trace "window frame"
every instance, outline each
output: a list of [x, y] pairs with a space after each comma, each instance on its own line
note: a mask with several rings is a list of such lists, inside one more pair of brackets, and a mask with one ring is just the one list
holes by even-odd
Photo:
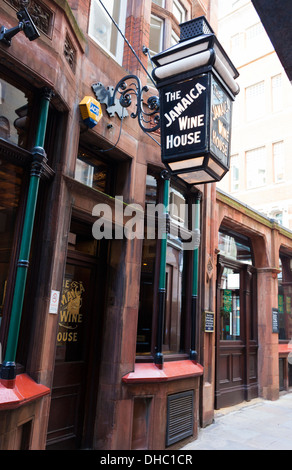
[[[239, 190], [240, 179], [239, 176], [239, 154], [236, 154], [231, 156], [230, 161], [230, 186], [231, 192], [235, 192]], [[237, 175], [236, 173], [237, 170]]]
[[[182, 279], [181, 292], [178, 288], [177, 292], [179, 296], [184, 290], [184, 298], [181, 296], [182, 307], [175, 321], [179, 320], [179, 340], [176, 341], [177, 351], [165, 351], [165, 344], [162, 340], [163, 346], [162, 352], [165, 361], [180, 359], [184, 359], [189, 357], [190, 341], [189, 335], [191, 318], [190, 317], [189, 303], [192, 293], [191, 277], [192, 267], [192, 256], [185, 256], [186, 252], [183, 250], [177, 254], [184, 257], [184, 273], [182, 273]], [[141, 309], [138, 314], [138, 322], [137, 337], [142, 332], [143, 322], [139, 323], [140, 315], [145, 315], [141, 300], [141, 292], [142, 282], [152, 282], [152, 310], [148, 313], [152, 315], [151, 322], [150, 341], [148, 340], [150, 346], [148, 351], [136, 351], [136, 362], [149, 362], [154, 361], [159, 310], [158, 305], [158, 294], [161, 248], [161, 241], [156, 238], [153, 240], [152, 252], [155, 248], [154, 266], [150, 273], [145, 272], [144, 278], [142, 273], [143, 267], [143, 257], [141, 261], [140, 296], [140, 303]], [[157, 190], [155, 204], [162, 204], [163, 200], [163, 181], [155, 171], [149, 168], [147, 175], [154, 176], [157, 182], [156, 189]], [[193, 203], [193, 194], [188, 194], [184, 185], [177, 184], [173, 181], [171, 187], [176, 194], [178, 192], [183, 195], [188, 206]], [[168, 236], [167, 244], [167, 248], [178, 249], [179, 245], [173, 237]], [[170, 224], [176, 223], [177, 227], [183, 229], [187, 225], [170, 217]], [[156, 215], [156, 228], [159, 222]], [[170, 189], [169, 199], [169, 203], [171, 202]], [[188, 219], [188, 226], [192, 225]], [[148, 317], [143, 320], [147, 323]]]
[[[98, 0], [91, 0], [90, 11], [88, 25], [88, 34], [91, 39], [97, 44], [108, 54], [121, 66], [123, 62], [124, 50], [124, 39], [117, 30], [116, 53], [115, 54], [97, 39], [94, 35], [91, 30], [93, 19], [92, 14], [93, 16], [93, 4], [102, 9], [102, 6], [98, 4]], [[127, 8], [127, 4], [128, 0], [119, 0], [120, 2], [119, 13], [119, 17], [117, 23], [122, 32], [125, 33], [126, 26]], [[115, 28], [114, 24], [111, 26]]]
[[[266, 81], [262, 80], [258, 82], [248, 86], [245, 89], [245, 93], [246, 115], [246, 120], [249, 122], [256, 120], [260, 118], [264, 115], [265, 111], [265, 82]], [[262, 90], [259, 94], [256, 95], [252, 92], [255, 92], [257, 88], [260, 89], [259, 87], [261, 84]]]
[[177, 20], [179, 24], [180, 24], [186, 21], [187, 19], [187, 11], [183, 5], [179, 0], [173, 0], [172, 7], [172, 12], [175, 18], [176, 19], [177, 19], [174, 12], [174, 8], [175, 6], [180, 13], [181, 15], [181, 20]]
[[[266, 146], [262, 146], [254, 149], [249, 149], [251, 150], [246, 151], [246, 189], [252, 189], [264, 186], [266, 183], [267, 173]], [[258, 181], [260, 166], [259, 164], [256, 168], [256, 162], [258, 163], [262, 160], [264, 163], [263, 167], [264, 173], [264, 181], [259, 183]], [[260, 154], [260, 158], [258, 161], [255, 152], [262, 150], [262, 154]], [[249, 163], [249, 157], [253, 160]]]
[[[285, 181], [285, 168], [284, 147], [284, 142], [282, 139], [281, 141], [273, 142], [272, 147], [273, 162], [274, 176], [274, 182], [277, 183], [281, 183]], [[275, 151], [276, 148], [280, 148], [280, 151]], [[279, 177], [280, 174], [282, 174], [282, 178]]]

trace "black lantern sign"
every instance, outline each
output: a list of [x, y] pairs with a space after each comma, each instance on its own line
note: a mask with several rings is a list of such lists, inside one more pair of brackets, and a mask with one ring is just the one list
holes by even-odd
[[157, 66], [153, 72], [160, 95], [161, 137], [162, 161], [172, 174], [178, 176], [190, 185], [211, 182], [220, 181], [229, 169], [232, 104], [239, 89], [234, 79], [238, 77], [238, 73], [217, 40], [210, 26], [204, 17], [201, 17], [181, 25], [181, 40], [177, 45], [153, 57], [153, 61]]

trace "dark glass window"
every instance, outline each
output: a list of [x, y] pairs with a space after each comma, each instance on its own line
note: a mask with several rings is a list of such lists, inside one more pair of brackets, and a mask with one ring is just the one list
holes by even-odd
[[280, 265], [281, 271], [278, 276], [278, 301], [279, 323], [279, 339], [284, 340], [291, 340], [292, 336], [292, 311], [291, 307], [292, 299], [292, 257], [284, 256], [280, 256]]
[[245, 263], [249, 264], [253, 264], [251, 244], [248, 238], [237, 234], [233, 234], [228, 231], [220, 230], [219, 235], [219, 240], [218, 247], [220, 251], [220, 254], [229, 258]]
[[[183, 250], [180, 229], [187, 228], [186, 207], [186, 200], [183, 194], [175, 188], [171, 187], [169, 201], [170, 223], [171, 227], [167, 242], [165, 282], [166, 293], [165, 306], [165, 311], [162, 328], [162, 351], [164, 355], [181, 353], [185, 352], [186, 296], [186, 271], [188, 264], [188, 252]], [[143, 243], [140, 288], [140, 295], [136, 353], [140, 355], [154, 354], [153, 348], [156, 343], [156, 331], [158, 319], [158, 297], [160, 246], [158, 233], [160, 222], [156, 220], [155, 237], [147, 238], [149, 231], [145, 232]], [[146, 204], [156, 204], [160, 201], [163, 190], [162, 180], [156, 179], [149, 174], [146, 181]], [[149, 226], [148, 218], [145, 222], [145, 227]]]
[[75, 172], [75, 179], [84, 184], [88, 186], [105, 193], [110, 192], [110, 165], [97, 156], [92, 155], [84, 151], [80, 150], [77, 157]]
[[236, 340], [240, 339], [240, 271], [237, 269], [229, 268], [225, 267], [222, 275], [220, 289], [220, 340]]
[[0, 137], [12, 143], [25, 148], [27, 143], [27, 136], [29, 125], [29, 105], [28, 100], [24, 93], [20, 90], [0, 77]]
[[14, 233], [16, 223], [17, 211], [19, 203], [23, 173], [23, 169], [16, 166], [4, 160], [0, 160], [0, 325], [2, 320], [7, 284], [8, 274], [10, 261], [13, 248]]

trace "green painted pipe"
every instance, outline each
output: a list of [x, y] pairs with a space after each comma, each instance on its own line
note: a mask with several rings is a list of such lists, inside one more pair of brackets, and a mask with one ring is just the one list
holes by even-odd
[[[167, 229], [162, 233], [161, 238], [161, 251], [160, 268], [159, 285], [159, 289], [165, 289], [166, 275], [166, 261], [167, 241]], [[165, 178], [164, 183], [164, 191], [163, 200], [164, 210], [165, 222], [166, 224], [166, 220], [167, 214], [168, 214], [167, 209], [169, 205], [169, 194], [170, 180]]]
[[41, 171], [35, 169], [35, 163], [37, 160], [39, 168], [45, 159], [45, 153], [43, 149], [45, 138], [50, 98], [51, 100], [51, 91], [46, 89], [41, 98], [39, 119], [35, 141], [35, 146], [32, 152], [34, 155], [29, 186], [25, 215], [18, 263], [17, 268], [13, 299], [5, 358], [1, 370], [1, 378], [5, 380], [10, 380], [15, 378], [15, 363], [18, 341], [22, 312], [26, 284], [34, 222], [38, 195]]
[[163, 172], [164, 184], [164, 190], [163, 199], [165, 223], [165, 229], [161, 235], [161, 242], [160, 265], [159, 279], [158, 302], [158, 317], [157, 332], [156, 349], [154, 359], [155, 364], [162, 367], [164, 361], [162, 351], [162, 346], [163, 324], [165, 310], [166, 294], [166, 265], [167, 243], [167, 221], [169, 201], [169, 196], [170, 180], [169, 176], [167, 172]]
[[[190, 360], [197, 361], [198, 355], [196, 349], [196, 336], [197, 314], [198, 287], [198, 275], [199, 253], [199, 247], [194, 249], [193, 256], [193, 272], [192, 293], [191, 316], [191, 339]], [[194, 230], [200, 229], [200, 195], [197, 195], [194, 206]]]
[[[198, 295], [198, 261], [199, 249], [195, 247], [194, 251], [193, 272], [193, 280], [192, 291], [192, 295]], [[198, 196], [195, 201], [194, 216], [194, 229], [200, 229], [200, 199]]]

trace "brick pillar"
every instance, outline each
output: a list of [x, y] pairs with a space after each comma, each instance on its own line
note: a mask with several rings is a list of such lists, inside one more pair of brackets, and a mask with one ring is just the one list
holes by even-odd
[[277, 275], [279, 270], [275, 268], [258, 268], [258, 341], [259, 345], [258, 356], [258, 369], [259, 391], [259, 395], [268, 400], [275, 400], [279, 398], [279, 368], [278, 345], [278, 334], [272, 332], [272, 308], [277, 308], [278, 304], [277, 297], [278, 292], [277, 285]]

